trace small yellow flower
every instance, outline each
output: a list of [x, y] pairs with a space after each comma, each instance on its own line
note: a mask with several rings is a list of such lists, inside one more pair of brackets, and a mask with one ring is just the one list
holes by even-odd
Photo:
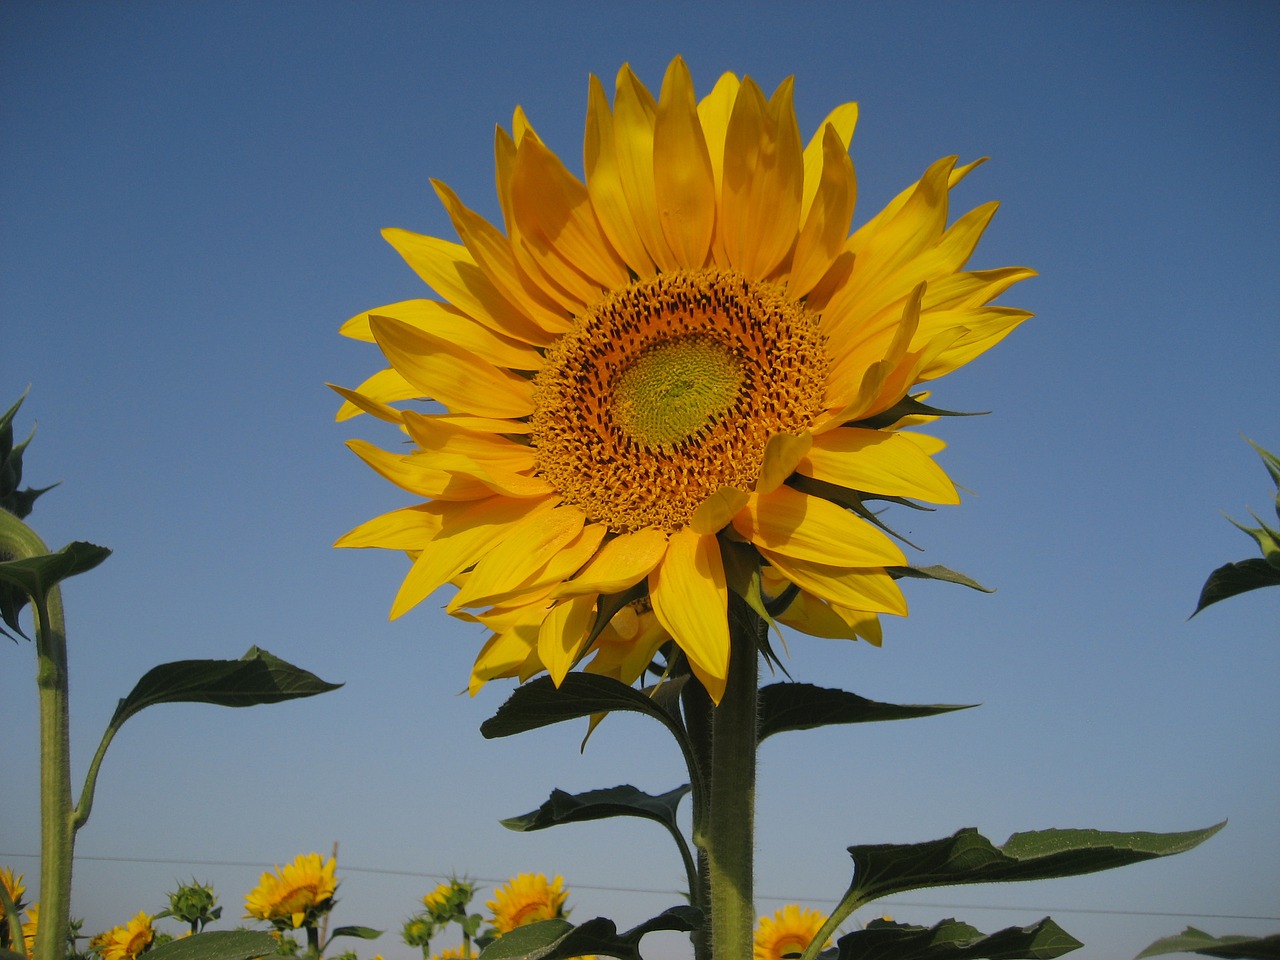
[[[22, 897], [25, 890], [24, 875], [20, 874], [15, 875], [11, 868], [3, 867], [0, 871], [0, 884], [2, 884], [10, 899], [20, 911], [24, 908]], [[0, 921], [4, 920], [7, 915], [2, 900], [0, 900]]]
[[26, 951], [29, 956], [33, 955], [39, 920], [39, 903], [35, 902], [26, 911], [26, 916], [22, 923], [22, 933], [25, 944]]
[[478, 955], [463, 946], [449, 948], [439, 953], [433, 955], [433, 960], [474, 960]]
[[144, 912], [140, 912], [125, 925], [112, 928], [94, 937], [91, 944], [99, 949], [102, 960], [134, 960], [150, 947], [154, 938], [151, 916]]
[[558, 875], [549, 883], [544, 873], [517, 875], [495, 891], [495, 900], [485, 902], [493, 915], [493, 924], [499, 935], [507, 933], [511, 930], [534, 922], [566, 916], [567, 911], [563, 908], [569, 893], [562, 889], [563, 879]]
[[332, 900], [338, 884], [335, 877], [336, 862], [332, 859], [324, 860], [316, 853], [297, 856], [293, 863], [281, 867], [277, 865], [275, 873], [266, 872], [262, 874], [259, 885], [246, 896], [246, 916], [274, 922], [289, 921], [294, 928], [314, 923], [318, 916], [332, 907]]
[[793, 904], [778, 910], [772, 917], [762, 916], [759, 921], [754, 943], [753, 960], [780, 960], [797, 957], [806, 949], [828, 918], [819, 911], [801, 908]]

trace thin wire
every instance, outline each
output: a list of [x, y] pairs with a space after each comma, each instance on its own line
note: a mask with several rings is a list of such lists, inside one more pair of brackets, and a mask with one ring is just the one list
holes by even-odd
[[[878, 902], [888, 905], [931, 909], [1042, 912], [1052, 914], [1079, 914], [1142, 917], [1157, 917], [1280, 922], [1280, 916], [1198, 913], [1182, 911], [1154, 911], [1021, 905], [1009, 906], [900, 900], [890, 897]], [[225, 860], [185, 860], [177, 859], [78, 855], [74, 858], [80, 861], [203, 866], [242, 867], [260, 869], [273, 865], [260, 862]], [[409, 877], [444, 881], [450, 879], [449, 875], [431, 872], [343, 865], [342, 872]], [[672, 889], [631, 887], [580, 883], [574, 882], [573, 887], [580, 890], [677, 896], [678, 892]], [[834, 897], [787, 897], [757, 893], [757, 899], [783, 903], [838, 903]], [[36, 854], [9, 853], [0, 851], [0, 859], [40, 859]], [[469, 877], [478, 883], [499, 885], [507, 882], [510, 878]]]

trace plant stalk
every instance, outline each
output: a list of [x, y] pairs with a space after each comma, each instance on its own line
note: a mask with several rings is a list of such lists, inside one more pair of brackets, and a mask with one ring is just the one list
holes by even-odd
[[[69, 734], [69, 697], [65, 624], [59, 587], [54, 586], [42, 597], [31, 597], [35, 615], [40, 731], [41, 781], [41, 819], [40, 918], [34, 946], [34, 960], [61, 960], [65, 952], [70, 910], [72, 864], [75, 829], [72, 806]], [[0, 556], [24, 559], [49, 554], [47, 546], [27, 525], [6, 510], [0, 509]]]
[[731, 595], [729, 612], [730, 656], [725, 694], [712, 714], [712, 739], [710, 809], [705, 831], [705, 850], [710, 891], [712, 954], [715, 960], [744, 960], [752, 955], [755, 918], [753, 891], [754, 821], [757, 738], [758, 658], [758, 634], [766, 625], [743, 601]]

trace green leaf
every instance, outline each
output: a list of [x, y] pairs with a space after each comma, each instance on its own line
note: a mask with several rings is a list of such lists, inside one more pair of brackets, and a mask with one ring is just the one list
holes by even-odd
[[657, 931], [692, 932], [702, 925], [702, 911], [690, 906], [677, 906], [619, 935], [613, 921], [603, 918], [595, 918], [575, 927], [563, 919], [547, 920], [516, 928], [485, 947], [479, 960], [566, 960], [592, 954], [632, 960], [643, 960], [638, 948], [639, 941], [646, 934]]
[[239, 660], [183, 660], [160, 665], [147, 672], [138, 682], [130, 694], [119, 702], [109, 726], [113, 729], [144, 708], [160, 703], [183, 702], [200, 702], [232, 707], [244, 707], [306, 697], [336, 689], [342, 685], [325, 682], [313, 674], [254, 646]]
[[897, 578], [912, 578], [937, 580], [966, 586], [984, 593], [994, 593], [995, 589], [986, 587], [966, 575], [950, 569], [942, 565], [930, 565], [922, 567], [911, 566], [886, 568], [886, 572]]
[[345, 926], [336, 928], [330, 936], [330, 940], [340, 937], [348, 937], [369, 940], [376, 939], [382, 935], [384, 931], [362, 926]]
[[1066, 877], [1108, 869], [1190, 850], [1218, 831], [1224, 823], [1205, 829], [1178, 833], [1116, 832], [1053, 829], [1015, 834], [998, 848], [972, 828], [963, 829], [948, 838], [913, 844], [856, 845], [848, 848], [855, 863], [855, 877], [845, 900], [863, 904], [890, 895], [928, 887]]
[[277, 948], [277, 941], [269, 933], [245, 930], [203, 932], [175, 940], [147, 952], [148, 960], [249, 960], [274, 954]]
[[81, 541], [75, 541], [68, 544], [55, 553], [0, 562], [0, 581], [18, 587], [37, 600], [42, 600], [53, 586], [63, 580], [94, 568], [109, 556], [111, 551], [107, 548]]
[[759, 716], [758, 737], [760, 741], [782, 731], [810, 729], [826, 725], [894, 720], [930, 716], [969, 708], [973, 705], [896, 705], [873, 701], [839, 689], [824, 688], [802, 683], [778, 683], [765, 686], [759, 691]]
[[836, 960], [1051, 960], [1081, 946], [1081, 942], [1068, 934], [1051, 919], [1046, 918], [1031, 926], [1008, 928], [986, 936], [970, 925], [949, 918], [930, 928], [877, 922], [839, 938]]
[[1226, 564], [1214, 570], [1204, 584], [1193, 616], [1212, 604], [1230, 597], [1262, 587], [1280, 585], [1280, 570], [1261, 558], [1253, 558], [1239, 562]]
[[31, 960], [25, 955], [8, 949], [0, 948], [0, 960]]
[[1259, 938], [1236, 935], [1214, 937], [1189, 925], [1182, 934], [1157, 940], [1140, 953], [1137, 959], [1171, 953], [1197, 953], [1209, 956], [1227, 958], [1252, 958], [1256, 960], [1280, 960], [1280, 933]]
[[557, 789], [553, 790], [549, 799], [536, 810], [526, 814], [500, 821], [504, 827], [517, 832], [535, 831], [566, 823], [583, 822], [620, 816], [631, 816], [655, 821], [673, 830], [678, 830], [677, 809], [680, 802], [690, 791], [690, 786], [685, 784], [660, 795], [650, 795], [630, 785], [625, 785], [573, 794]]
[[917, 395], [905, 397], [892, 407], [871, 417], [848, 424], [850, 426], [878, 429], [890, 425], [907, 416], [929, 416], [934, 417], [957, 416], [984, 416], [988, 412], [962, 412], [946, 410], [930, 406], [920, 401]]
[[569, 673], [558, 688], [549, 677], [542, 677], [519, 686], [494, 715], [481, 724], [480, 731], [486, 739], [506, 737], [561, 722], [613, 711], [631, 711], [653, 716], [669, 728], [683, 744], [686, 737], [679, 719], [646, 694], [612, 678], [584, 673]]

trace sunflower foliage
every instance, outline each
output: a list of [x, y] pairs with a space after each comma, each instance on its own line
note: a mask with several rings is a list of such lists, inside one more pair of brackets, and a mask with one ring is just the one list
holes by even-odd
[[[588, 733], [613, 710], [647, 715], [670, 734], [686, 765], [687, 782], [648, 791], [631, 783], [573, 794], [557, 790], [539, 808], [503, 822], [518, 832], [614, 817], [649, 820], [672, 839], [687, 901], [625, 932], [605, 917], [575, 925], [557, 916], [511, 931], [484, 949], [484, 959], [564, 960], [586, 954], [641, 960], [640, 940], [654, 930], [689, 932], [697, 960], [741, 960], [752, 952], [756, 752], [761, 739], [813, 728], [949, 714], [957, 705], [896, 705], [792, 679], [770, 639], [778, 629], [882, 645], [882, 617], [908, 614], [902, 583], [925, 578], [986, 588], [946, 567], [913, 565], [884, 516], [888, 508], [959, 504], [959, 489], [935, 459], [946, 444], [922, 430], [955, 413], [933, 404], [928, 384], [977, 359], [1032, 315], [994, 301], [1036, 271], [1020, 266], [970, 270], [968, 263], [998, 204], [986, 203], [951, 221], [950, 193], [982, 163], [946, 156], [856, 229], [857, 180], [850, 152], [859, 105], [835, 106], [806, 143], [799, 131], [792, 78], [768, 95], [749, 77], [726, 73], [700, 98], [685, 60], [674, 58], [656, 96], [624, 64], [611, 100], [599, 78], [590, 78], [580, 180], [544, 142], [519, 106], [493, 147], [501, 223], [491, 223], [442, 183], [432, 181], [459, 242], [393, 227], [382, 235], [439, 298], [395, 302], [351, 316], [340, 332], [377, 348], [387, 364], [353, 389], [340, 386], [339, 421], [366, 414], [396, 428], [393, 451], [352, 439], [349, 449], [415, 502], [358, 525], [336, 546], [393, 550], [412, 561], [390, 607], [399, 618], [439, 590], [453, 590], [446, 611], [488, 632], [471, 671], [470, 692], [502, 677], [523, 683], [481, 728], [485, 737], [508, 736], [566, 720], [588, 720]], [[851, 846], [854, 880], [803, 954], [813, 960], [853, 910], [892, 893], [932, 886], [1067, 876], [1182, 851], [1208, 837], [1213, 829], [1164, 836], [1081, 830], [1017, 834], [1000, 847], [969, 830], [928, 844]], [[1077, 945], [1046, 921], [1025, 931], [984, 934], [965, 925], [853, 931], [822, 955], [841, 958], [1054, 957]], [[760, 689], [761, 658], [788, 677]]]
[[[99, 770], [108, 747], [126, 721], [141, 710], [161, 703], [196, 702], [243, 707], [316, 695], [339, 687], [254, 646], [239, 660], [185, 660], [160, 665], [148, 671], [119, 703], [91, 761], [77, 799], [72, 798], [68, 692], [68, 638], [64, 627], [60, 582], [92, 570], [111, 556], [108, 548], [78, 540], [52, 552], [26, 522], [36, 498], [51, 488], [22, 488], [23, 458], [30, 439], [14, 444], [13, 422], [22, 398], [0, 417], [0, 616], [11, 631], [26, 637], [20, 618], [29, 606], [40, 701], [39, 751], [43, 789], [41, 799], [41, 896], [39, 922], [24, 955], [33, 960], [64, 960], [68, 953], [67, 937], [71, 928], [71, 866], [76, 836], [90, 818]], [[171, 947], [187, 960], [241, 960], [267, 952], [260, 936], [232, 938], [200, 934]], [[3, 941], [11, 951], [26, 940], [16, 910], [5, 910]], [[136, 942], [150, 945], [149, 924], [136, 919], [132, 927], [125, 927]]]

